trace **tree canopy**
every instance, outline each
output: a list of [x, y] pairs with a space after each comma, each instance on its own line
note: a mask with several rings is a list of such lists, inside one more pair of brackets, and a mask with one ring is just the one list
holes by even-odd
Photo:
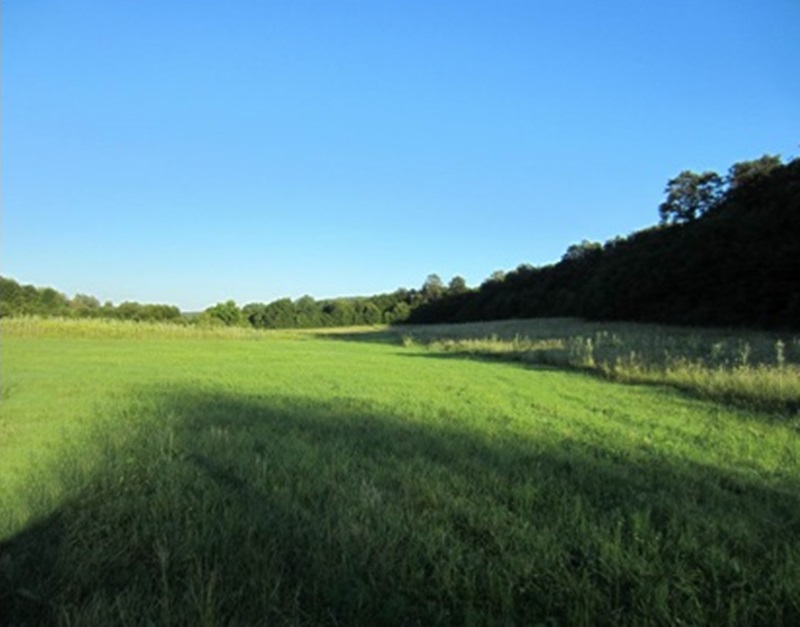
[[705, 172], [699, 174], [686, 170], [668, 182], [665, 191], [667, 198], [659, 207], [659, 211], [662, 223], [683, 223], [696, 219], [711, 209], [721, 200], [724, 181], [716, 172]]

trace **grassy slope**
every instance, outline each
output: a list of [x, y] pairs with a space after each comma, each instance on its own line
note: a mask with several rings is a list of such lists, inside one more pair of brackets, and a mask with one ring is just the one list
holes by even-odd
[[258, 341], [211, 339], [4, 337], [0, 458], [0, 614], [18, 622], [208, 624], [457, 624], [561, 622], [570, 623], [670, 622], [791, 624], [800, 618], [800, 436], [780, 421], [684, 396], [662, 387], [621, 385], [579, 373], [481, 361], [395, 344], [266, 334]]

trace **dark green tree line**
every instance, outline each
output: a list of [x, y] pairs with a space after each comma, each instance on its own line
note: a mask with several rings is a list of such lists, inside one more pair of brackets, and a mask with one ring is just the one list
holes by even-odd
[[655, 321], [669, 323], [709, 325], [743, 325], [770, 328], [800, 328], [800, 207], [800, 160], [796, 159], [784, 165], [778, 157], [766, 155], [759, 159], [734, 164], [724, 178], [710, 171], [699, 175], [686, 171], [670, 180], [665, 191], [667, 198], [659, 208], [660, 225], [600, 244], [586, 241], [571, 246], [558, 263], [535, 268], [524, 264], [501, 278], [493, 275], [476, 291], [428, 303], [410, 312], [409, 323], [457, 322], [512, 318], [578, 316], [590, 319]]

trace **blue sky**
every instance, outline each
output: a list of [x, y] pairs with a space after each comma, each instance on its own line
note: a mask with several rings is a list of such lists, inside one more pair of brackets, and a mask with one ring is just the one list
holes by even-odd
[[570, 244], [586, 239], [603, 241], [656, 223], [666, 181], [684, 169], [725, 171], [734, 162], [777, 153], [786, 159], [800, 155], [800, 1], [624, 1], [247, 0], [5, 0], [2, 17], [2, 242], [0, 273], [26, 283], [95, 295], [102, 300], [171, 303], [191, 312], [230, 298], [241, 304], [309, 294], [317, 298], [370, 294], [419, 285], [434, 271], [446, 281], [458, 273], [476, 286], [494, 270], [556, 262]]

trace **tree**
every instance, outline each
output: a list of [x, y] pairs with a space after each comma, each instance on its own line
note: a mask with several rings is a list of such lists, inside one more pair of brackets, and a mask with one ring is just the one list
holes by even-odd
[[728, 178], [729, 185], [732, 190], [739, 189], [747, 185], [755, 182], [765, 177], [782, 165], [781, 158], [776, 155], [765, 155], [758, 159], [736, 163], [729, 169]]
[[154, 321], [177, 321], [181, 319], [181, 314], [179, 308], [175, 306], [163, 304], [148, 304], [142, 306], [142, 319]]
[[257, 326], [261, 328], [292, 328], [295, 323], [295, 309], [293, 301], [289, 298], [283, 298], [271, 302], [265, 307], [260, 316]]
[[224, 303], [219, 303], [205, 310], [204, 315], [209, 319], [223, 324], [229, 326], [239, 325], [243, 320], [243, 314], [236, 304], [234, 300], [229, 300]]
[[445, 289], [443, 282], [439, 275], [434, 273], [429, 275], [422, 287], [422, 291], [426, 300], [435, 300], [443, 296]]
[[12, 279], [0, 277], [0, 304], [2, 307], [2, 317], [9, 316], [18, 313], [22, 306], [23, 294], [21, 286], [17, 282]]
[[459, 276], [454, 276], [450, 281], [448, 285], [447, 292], [450, 295], [456, 295], [464, 293], [468, 291], [466, 281], [463, 277]]
[[405, 321], [411, 312], [410, 306], [404, 301], [398, 301], [390, 310], [384, 313], [384, 321], [388, 323], [395, 323]]
[[254, 327], [258, 328], [261, 317], [267, 305], [263, 303], [253, 302], [243, 306], [241, 310], [242, 316]]
[[338, 299], [328, 302], [322, 310], [330, 317], [328, 319], [330, 326], [348, 326], [354, 324], [355, 320], [355, 310], [352, 303], [346, 299]]
[[382, 318], [382, 313], [375, 304], [370, 301], [366, 301], [360, 305], [358, 314], [360, 319], [358, 321], [360, 324], [373, 325], [380, 323]]
[[506, 272], [499, 269], [492, 272], [488, 278], [483, 281], [480, 288], [490, 287], [494, 287], [498, 286], [503, 283], [506, 277]]
[[75, 315], [82, 317], [88, 317], [96, 315], [100, 313], [100, 303], [97, 298], [89, 295], [79, 293], [75, 295], [71, 301], [70, 305]]
[[320, 325], [321, 308], [310, 295], [305, 295], [294, 302], [294, 327], [299, 328], [311, 328]]
[[61, 315], [67, 312], [69, 304], [69, 300], [66, 296], [52, 288], [39, 288], [39, 302], [40, 312], [45, 315]]
[[602, 252], [603, 248], [602, 244], [583, 239], [579, 244], [573, 244], [569, 246], [566, 252], [562, 257], [562, 261], [577, 261], [586, 260]]
[[714, 172], [706, 172], [699, 174], [686, 170], [668, 182], [665, 191], [667, 198], [659, 207], [659, 212], [662, 224], [671, 223], [683, 223], [691, 221], [699, 217], [717, 204], [722, 198], [723, 179]]
[[142, 306], [138, 302], [127, 301], [123, 302], [116, 308], [115, 313], [116, 317], [126, 320], [131, 320], [140, 321], [142, 318]]

